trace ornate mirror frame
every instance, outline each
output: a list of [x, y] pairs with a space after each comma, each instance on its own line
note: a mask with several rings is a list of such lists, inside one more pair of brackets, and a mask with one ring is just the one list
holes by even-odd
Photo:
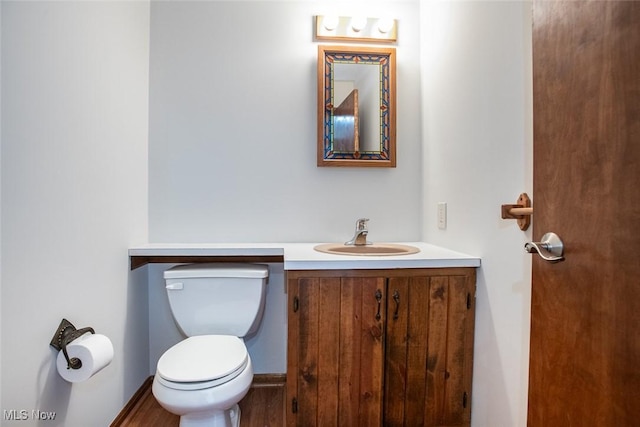
[[[394, 48], [370, 47], [335, 46], [319, 45], [318, 49], [317, 126], [317, 166], [396, 167], [396, 73]], [[359, 74], [374, 76], [366, 78], [367, 86], [373, 86], [373, 95], [368, 102], [366, 96], [358, 96], [367, 92]], [[337, 100], [337, 87], [341, 82], [354, 88], [347, 97], [341, 94]], [[368, 124], [373, 131], [367, 134], [364, 127]], [[339, 74], [350, 74], [343, 77]]]

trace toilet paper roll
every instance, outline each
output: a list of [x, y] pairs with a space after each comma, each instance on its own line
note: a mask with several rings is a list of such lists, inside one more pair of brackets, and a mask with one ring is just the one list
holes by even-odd
[[69, 382], [75, 383], [87, 380], [108, 365], [109, 365], [113, 358], [114, 352], [113, 346], [109, 338], [104, 335], [87, 333], [78, 338], [67, 345], [67, 352], [70, 359], [74, 357], [80, 359], [82, 366], [78, 369], [74, 369], [68, 368], [68, 364], [64, 356], [63, 351], [59, 352], [56, 363], [58, 372], [62, 378]]

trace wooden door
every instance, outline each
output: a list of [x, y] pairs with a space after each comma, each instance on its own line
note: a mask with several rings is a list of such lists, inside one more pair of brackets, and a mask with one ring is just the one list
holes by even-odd
[[375, 277], [301, 277], [288, 279], [289, 309], [287, 396], [290, 403], [294, 406], [287, 414], [287, 425], [307, 427], [318, 426], [382, 426], [382, 398], [384, 359], [383, 339], [385, 284], [384, 279]]
[[475, 301], [475, 270], [469, 269], [465, 275], [450, 275], [393, 277], [389, 279], [387, 290], [387, 318], [384, 411], [384, 427], [445, 426], [468, 426], [470, 422], [470, 398], [472, 374]]
[[529, 406], [528, 423], [529, 427], [580, 426], [637, 426], [640, 420], [640, 203], [638, 193], [640, 185], [640, 1], [539, 1], [534, 2], [533, 48], [534, 120], [534, 196], [533, 235], [537, 241], [545, 232], [556, 232], [565, 243], [565, 261], [552, 265], [533, 254]]

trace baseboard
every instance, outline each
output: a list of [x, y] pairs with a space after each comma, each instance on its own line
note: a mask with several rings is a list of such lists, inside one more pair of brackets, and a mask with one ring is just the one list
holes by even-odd
[[110, 425], [110, 427], [120, 427], [137, 405], [151, 389], [153, 381], [153, 376], [149, 376], [143, 383], [140, 387], [133, 395], [130, 399], [125, 406], [116, 417]]
[[254, 374], [252, 385], [252, 387], [277, 386], [282, 386], [286, 384], [286, 374]]

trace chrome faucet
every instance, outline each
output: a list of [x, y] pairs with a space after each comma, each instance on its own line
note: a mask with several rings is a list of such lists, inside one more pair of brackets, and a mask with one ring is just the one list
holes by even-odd
[[355, 233], [352, 239], [346, 242], [345, 241], [345, 245], [353, 245], [358, 246], [371, 244], [367, 240], [368, 229], [367, 228], [367, 222], [370, 220], [367, 218], [361, 218], [356, 221], [356, 226]]

